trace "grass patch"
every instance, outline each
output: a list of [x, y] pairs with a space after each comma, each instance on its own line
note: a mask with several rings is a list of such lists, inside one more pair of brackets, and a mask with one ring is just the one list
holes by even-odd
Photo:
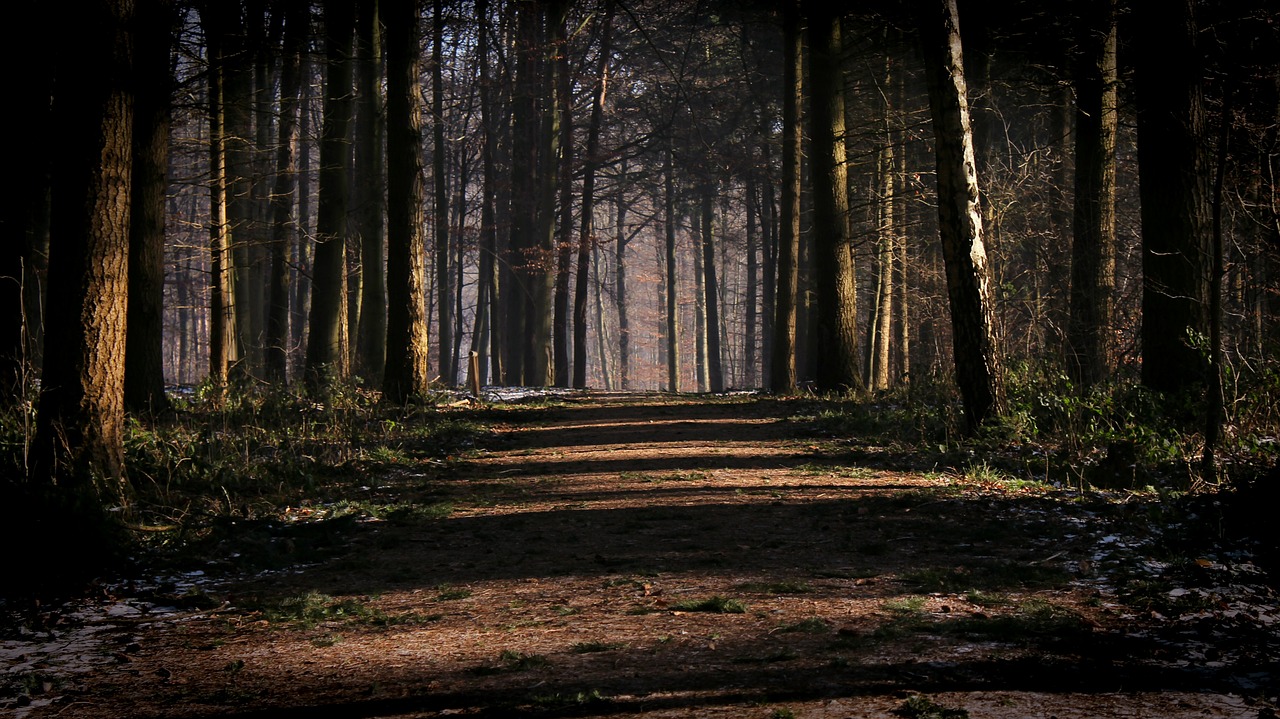
[[810, 617], [792, 624], [783, 626], [779, 631], [790, 633], [799, 633], [822, 634], [829, 633], [833, 627], [825, 620], [819, 617]]
[[571, 651], [576, 654], [598, 653], [612, 651], [626, 647], [625, 643], [617, 642], [581, 642], [573, 645]]
[[956, 567], [927, 567], [908, 572], [901, 577], [903, 582], [923, 591], [947, 593], [957, 593], [972, 590], [983, 592], [995, 592], [1007, 589], [1035, 589], [1056, 586], [1068, 581], [1069, 576], [1065, 570], [1055, 567], [1025, 563], [991, 561]]
[[740, 591], [763, 594], [779, 595], [786, 594], [808, 594], [816, 591], [813, 587], [803, 582], [793, 581], [781, 581], [777, 582], [743, 582], [734, 587]]
[[741, 614], [746, 612], [746, 605], [739, 600], [717, 595], [709, 598], [683, 601], [670, 605], [672, 611], [732, 614]]
[[966, 719], [970, 716], [966, 709], [958, 709], [945, 707], [922, 695], [917, 694], [909, 697], [894, 713], [910, 719]]
[[447, 585], [441, 585], [437, 587], [438, 593], [435, 598], [436, 602], [455, 601], [470, 598], [473, 594], [472, 590], [464, 587], [455, 587]]
[[548, 662], [545, 656], [537, 654], [527, 654], [512, 650], [503, 650], [499, 655], [495, 664], [482, 665], [472, 669], [472, 673], [483, 676], [509, 672], [520, 672], [540, 668], [546, 666]]

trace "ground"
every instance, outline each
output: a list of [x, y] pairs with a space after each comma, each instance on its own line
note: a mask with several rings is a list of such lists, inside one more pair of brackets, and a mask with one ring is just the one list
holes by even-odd
[[[273, 523], [246, 523], [236, 540], [213, 547], [200, 570], [107, 584], [93, 601], [52, 609], [0, 640], [0, 708], [19, 717], [347, 716], [352, 717], [1094, 717], [1105, 716], [1274, 717], [1280, 678], [1280, 612], [1266, 576], [1236, 547], [1190, 543], [1208, 515], [1182, 517], [1170, 528], [1158, 500], [1138, 494], [1077, 492], [975, 471], [942, 470], [919, 457], [817, 434], [802, 402], [746, 397], [709, 400], [639, 394], [581, 393], [540, 405], [488, 411], [495, 428], [475, 451], [442, 464], [408, 464], [357, 480], [370, 505], [390, 509], [337, 516], [332, 506], [303, 503]], [[297, 556], [302, 563], [257, 573], [232, 571], [257, 552]]]

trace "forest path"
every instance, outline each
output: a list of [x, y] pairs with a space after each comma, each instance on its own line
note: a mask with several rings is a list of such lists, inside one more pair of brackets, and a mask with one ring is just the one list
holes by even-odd
[[1112, 550], [1135, 543], [1094, 507], [1014, 486], [974, 486], [947, 474], [921, 473], [885, 454], [876, 466], [856, 461], [844, 446], [814, 436], [805, 403], [747, 397], [710, 400], [653, 395], [596, 393], [569, 396], [556, 405], [491, 410], [492, 440], [439, 475], [400, 471], [376, 491], [401, 498], [379, 521], [340, 525], [348, 552], [290, 573], [227, 584], [212, 593], [232, 606], [212, 615], [130, 628], [136, 646], [123, 665], [103, 667], [77, 679], [74, 702], [48, 706], [58, 716], [465, 717], [891, 717], [1050, 717], [1147, 716], [1258, 717], [1275, 669], [1271, 635], [1248, 651], [1164, 639], [1138, 609], [1120, 603], [1108, 574]]

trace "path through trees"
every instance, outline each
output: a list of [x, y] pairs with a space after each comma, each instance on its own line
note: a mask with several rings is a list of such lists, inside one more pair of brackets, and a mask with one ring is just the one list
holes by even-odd
[[[23, 711], [29, 716], [347, 716], [878, 717], [933, 705], [950, 716], [1170, 716], [1255, 717], [1274, 704], [1280, 621], [1274, 592], [1259, 585], [1246, 561], [1174, 544], [1147, 525], [1145, 501], [1009, 481], [990, 471], [937, 472], [918, 456], [823, 436], [812, 402], [739, 396], [709, 400], [644, 394], [567, 393], [552, 403], [456, 411], [496, 427], [470, 456], [397, 464], [377, 474], [319, 478], [349, 495], [328, 503], [304, 501], [268, 521], [245, 521], [214, 549], [201, 573], [143, 592], [146, 582], [106, 590], [117, 602], [101, 612], [90, 654], [115, 658], [70, 672], [66, 654], [0, 641], [8, 681], [37, 662], [58, 682]], [[284, 570], [227, 574], [226, 569], [269, 551], [291, 560]], [[165, 620], [156, 603], [196, 605]]]

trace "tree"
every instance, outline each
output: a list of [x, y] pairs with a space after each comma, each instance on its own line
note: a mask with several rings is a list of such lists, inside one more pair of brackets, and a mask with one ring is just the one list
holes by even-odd
[[432, 101], [433, 139], [434, 230], [439, 349], [439, 376], [448, 387], [456, 383], [456, 369], [453, 365], [453, 314], [450, 271], [450, 246], [446, 168], [446, 151], [443, 114], [443, 29], [444, 19], [442, 0], [433, 0], [432, 51]]
[[1117, 107], [1117, 88], [1115, 0], [1092, 0], [1082, 24], [1082, 50], [1076, 73], [1075, 188], [1069, 324], [1067, 330], [1067, 360], [1070, 377], [1081, 387], [1088, 387], [1106, 379], [1109, 374], [1109, 340], [1115, 265], [1115, 226]]
[[[608, 1], [605, 13], [600, 22], [600, 47], [597, 63], [586, 147], [583, 162], [583, 184], [574, 305], [573, 365], [572, 386], [578, 388], [586, 387], [587, 341], [587, 306], [589, 283], [589, 261], [595, 244], [594, 231], [595, 184], [596, 170], [600, 162], [600, 133], [603, 120], [611, 45], [613, 3]], [[619, 281], [618, 293], [625, 293], [625, 273], [622, 258], [625, 248], [625, 240], [619, 232]], [[626, 356], [622, 360], [621, 376], [626, 377]], [[603, 371], [605, 359], [602, 354], [600, 359]], [[626, 320], [624, 311], [620, 317], [620, 323]], [[628, 340], [622, 339], [624, 346]]]
[[724, 392], [724, 378], [721, 347], [719, 294], [715, 261], [715, 245], [713, 239], [714, 217], [714, 203], [717, 187], [713, 182], [704, 182], [700, 190], [700, 201], [701, 213], [699, 246], [702, 256], [703, 287], [705, 294], [706, 371], [707, 379], [706, 389], [714, 393]]
[[324, 117], [320, 148], [320, 165], [316, 245], [313, 272], [310, 324], [306, 356], [307, 383], [314, 390], [325, 389], [332, 381], [346, 379], [349, 369], [343, 341], [345, 309], [345, 256], [348, 203], [348, 178], [351, 161], [349, 130], [353, 107], [352, 88], [353, 71], [351, 57], [354, 22], [352, 6], [343, 0], [325, 0], [324, 18], [328, 75], [325, 90]]
[[801, 148], [803, 133], [800, 114], [803, 98], [803, 37], [798, 9], [793, 1], [783, 7], [784, 67], [782, 190], [780, 221], [780, 236], [777, 249], [777, 289], [774, 295], [775, 315], [769, 386], [774, 393], [789, 394], [796, 390], [796, 343], [798, 264], [800, 241]]
[[161, 412], [170, 404], [165, 392], [163, 345], [164, 240], [171, 114], [170, 87], [171, 83], [170, 58], [175, 19], [170, 0], [137, 0], [138, 18], [150, 24], [139, 27], [136, 35], [137, 83], [132, 141], [133, 177], [128, 266], [128, 303], [125, 356], [124, 397], [126, 407], [133, 411]]
[[233, 289], [234, 276], [228, 223], [226, 157], [225, 100], [224, 86], [225, 56], [224, 39], [229, 32], [227, 15], [230, 5], [214, 0], [207, 0], [200, 7], [201, 21], [205, 32], [208, 58], [207, 69], [210, 216], [208, 221], [210, 261], [209, 346], [209, 381], [216, 394], [224, 394], [230, 365], [239, 355], [235, 322], [236, 306]]
[[674, 152], [669, 142], [664, 153], [663, 180], [664, 225], [665, 293], [666, 311], [665, 322], [667, 357], [667, 387], [669, 392], [675, 393], [680, 392], [679, 311], [677, 290], [678, 284], [678, 268], [676, 250], [676, 228], [674, 174]]
[[1142, 337], [1142, 382], [1150, 389], [1176, 394], [1202, 387], [1207, 377], [1207, 364], [1198, 344], [1207, 334], [1210, 195], [1203, 92], [1193, 0], [1180, 0], [1172, 3], [1137, 7], [1143, 32], [1136, 34], [1135, 65], [1143, 260]]
[[126, 326], [134, 100], [132, 79], [134, 3], [130, 0], [100, 0], [83, 4], [60, 20], [53, 121], [57, 142], [52, 147], [52, 241], [49, 271], [48, 327], [31, 469], [33, 484], [47, 494], [55, 510], [42, 538], [92, 557], [99, 549], [93, 531], [105, 527], [104, 501], [120, 501], [124, 491], [124, 357]]
[[309, 27], [309, 10], [302, 0], [288, 0], [284, 6], [284, 50], [282, 59], [275, 183], [271, 195], [270, 211], [271, 237], [268, 312], [265, 347], [265, 366], [268, 380], [282, 384], [287, 380], [290, 307], [289, 277], [286, 259], [297, 234], [293, 210], [297, 186], [297, 149], [299, 141], [299, 119], [301, 80], [301, 55]]
[[383, 376], [383, 397], [385, 401], [400, 403], [423, 395], [429, 388], [424, 269], [425, 245], [422, 234], [425, 191], [422, 161], [423, 148], [419, 45], [420, 8], [418, 0], [384, 0], [387, 22], [387, 38], [388, 266], [388, 315], [386, 360]]
[[845, 117], [840, 19], [833, 6], [823, 5], [813, 9], [809, 17], [811, 100], [812, 183], [814, 208], [813, 229], [817, 264], [818, 360], [816, 383], [821, 391], [839, 391], [860, 388], [862, 381], [858, 367], [855, 270], [848, 231], [847, 171], [844, 138]]
[[994, 332], [988, 260], [983, 242], [983, 226], [965, 79], [956, 0], [923, 0], [920, 6], [921, 33], [934, 135], [939, 229], [946, 273], [956, 379], [961, 393], [967, 425], [971, 431], [990, 418], [1003, 413], [1005, 400], [1002, 375]]
[[357, 335], [356, 354], [358, 373], [372, 385], [379, 386], [385, 357], [387, 312], [385, 272], [386, 266], [383, 254], [384, 233], [383, 212], [383, 106], [381, 85], [382, 45], [379, 0], [361, 0], [357, 12], [357, 72], [358, 98], [356, 114], [355, 168], [358, 179], [356, 205], [357, 234], [361, 259], [361, 296]]

